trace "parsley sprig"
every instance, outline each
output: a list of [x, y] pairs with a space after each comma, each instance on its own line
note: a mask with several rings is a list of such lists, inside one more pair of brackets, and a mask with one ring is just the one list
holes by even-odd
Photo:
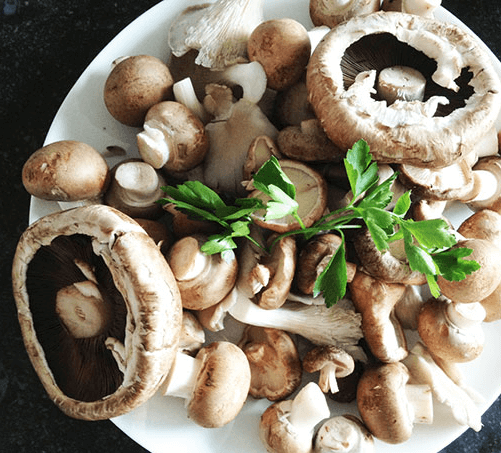
[[340, 235], [343, 242], [315, 282], [314, 297], [322, 293], [329, 308], [346, 294], [347, 274], [344, 230], [366, 226], [378, 250], [388, 250], [391, 243], [402, 239], [410, 269], [425, 274], [432, 294], [437, 298], [440, 293], [437, 281], [439, 275], [449, 280], [461, 280], [480, 267], [477, 262], [463, 259], [473, 251], [464, 248], [450, 249], [457, 241], [446, 222], [440, 219], [417, 221], [406, 217], [411, 204], [410, 190], [397, 200], [392, 212], [388, 207], [393, 198], [391, 186], [397, 174], [379, 184], [377, 163], [372, 160], [368, 144], [361, 139], [347, 152], [344, 163], [352, 194], [352, 200], [347, 206], [329, 213], [307, 229], [298, 214], [298, 206], [295, 187], [280, 167], [279, 162], [274, 156], [264, 164], [254, 176], [253, 181], [254, 187], [270, 197], [266, 202], [257, 198], [238, 198], [228, 205], [216, 192], [197, 181], [188, 181], [176, 187], [169, 186], [163, 188], [167, 196], [160, 203], [172, 203], [182, 211], [197, 219], [212, 221], [220, 224], [221, 232], [209, 237], [201, 250], [207, 254], [224, 253], [237, 247], [235, 238], [246, 238], [257, 244], [250, 234], [253, 213], [264, 211], [265, 220], [278, 219], [291, 214], [299, 223], [300, 229], [285, 233], [277, 238], [299, 234], [308, 239], [319, 233], [333, 231]]

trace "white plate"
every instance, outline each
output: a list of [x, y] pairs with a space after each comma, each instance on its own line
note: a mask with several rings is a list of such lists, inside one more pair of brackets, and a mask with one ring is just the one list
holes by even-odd
[[[107, 112], [102, 99], [103, 86], [113, 60], [123, 55], [150, 54], [166, 60], [168, 56], [167, 37], [169, 20], [187, 6], [198, 4], [200, 0], [165, 0], [138, 18], [109, 43], [82, 74], [59, 109], [46, 138], [46, 144], [63, 139], [71, 139], [83, 141], [101, 150], [112, 145], [122, 146], [132, 155], [138, 155], [135, 146], [136, 129], [120, 125]], [[186, 418], [183, 402], [175, 398], [167, 398], [157, 395], [141, 407], [112, 421], [125, 433], [145, 448], [153, 452], [184, 452], [211, 453], [228, 452], [253, 453], [265, 451], [258, 438], [258, 420], [267, 405], [264, 401], [249, 400], [236, 420], [223, 428], [208, 430], [199, 427]], [[482, 394], [486, 401], [479, 406], [483, 413], [501, 393], [501, 382], [498, 378], [501, 367], [501, 357], [497, 344], [501, 335], [501, 323], [485, 324], [486, 346], [481, 357], [467, 365], [466, 381]], [[377, 442], [377, 453], [396, 452], [418, 453], [439, 451], [460, 435], [467, 428], [456, 423], [445, 406], [435, 404], [434, 424], [430, 425], [416, 425], [412, 438], [404, 444], [393, 446]], [[275, 0], [266, 2], [265, 11], [266, 18], [290, 17], [301, 21], [307, 28], [312, 26], [308, 14], [307, 2], [303, 0]], [[56, 203], [32, 199], [30, 211], [30, 223], [45, 214], [61, 209]], [[331, 404], [332, 413], [356, 413], [355, 405]], [[440, 7], [436, 17], [467, 28], [456, 18]], [[470, 213], [466, 210], [456, 209], [451, 214], [456, 225]], [[497, 71], [501, 76], [501, 65], [494, 55], [489, 51]]]

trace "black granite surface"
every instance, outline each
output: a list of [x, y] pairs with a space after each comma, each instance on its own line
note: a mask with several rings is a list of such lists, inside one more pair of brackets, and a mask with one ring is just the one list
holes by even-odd
[[[29, 197], [22, 187], [20, 173], [23, 164], [30, 154], [42, 145], [46, 133], [59, 106], [79, 75], [105, 45], [130, 22], [157, 2], [152, 0], [4, 0], [0, 4], [0, 282], [0, 453], [7, 452], [29, 453], [140, 452], [146, 451], [130, 439], [109, 421], [95, 422], [76, 421], [63, 415], [47, 397], [29, 361], [22, 342], [10, 286], [10, 267], [15, 246], [19, 236], [27, 225]], [[497, 0], [444, 0], [443, 5], [460, 18], [484, 40], [497, 56], [501, 56], [501, 3]], [[448, 453], [475, 452], [501, 452], [501, 400], [497, 400], [483, 417], [484, 428], [479, 434], [470, 430], [443, 451]]]

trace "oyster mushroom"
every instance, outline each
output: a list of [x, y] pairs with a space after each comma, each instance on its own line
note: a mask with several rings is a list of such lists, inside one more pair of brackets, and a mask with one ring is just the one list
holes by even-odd
[[[377, 12], [369, 15], [355, 17], [333, 29], [317, 47], [310, 60], [307, 72], [307, 85], [310, 102], [326, 133], [336, 145], [343, 149], [349, 149], [361, 136], [367, 141], [377, 161], [391, 163], [405, 162], [412, 165], [441, 167], [449, 165], [459, 157], [472, 153], [475, 145], [494, 124], [500, 109], [501, 83], [487, 55], [472, 36], [455, 26], [436, 20], [398, 12]], [[379, 71], [398, 64], [416, 68], [426, 79], [424, 101], [397, 101], [390, 105], [379, 98], [376, 89], [376, 76]], [[340, 123], [347, 127], [337, 127]]]
[[104, 205], [94, 205], [62, 211], [43, 217], [29, 227], [21, 237], [13, 260], [12, 273], [13, 290], [22, 334], [31, 362], [49, 396], [64, 413], [75, 418], [90, 420], [105, 419], [126, 413], [149, 399], [169, 372], [178, 344], [182, 320], [181, 302], [176, 282], [168, 265], [155, 243], [135, 221], [115, 209]]

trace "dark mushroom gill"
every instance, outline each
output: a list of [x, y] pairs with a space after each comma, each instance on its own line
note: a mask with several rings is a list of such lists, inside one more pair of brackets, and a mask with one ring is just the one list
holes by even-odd
[[[439, 105], [435, 116], [446, 116], [457, 109], [465, 106], [465, 102], [474, 92], [473, 87], [467, 85], [473, 76], [467, 68], [463, 68], [462, 73], [455, 82], [460, 88], [458, 92], [439, 86], [430, 78], [437, 68], [437, 62], [409, 45], [400, 41], [390, 33], [374, 33], [363, 37], [348, 47], [345, 52], [341, 61], [341, 66], [344, 78], [344, 86], [345, 90], [352, 84], [356, 76], [361, 72], [375, 69], [378, 74], [381, 70], [391, 66], [400, 65], [411, 67], [421, 72], [426, 79], [427, 83], [424, 97], [424, 101], [433, 96], [444, 96], [451, 102], [447, 105]], [[375, 99], [379, 100], [375, 94]]]
[[[30, 263], [27, 274], [27, 288], [30, 299], [30, 306], [38, 339], [45, 353], [46, 359], [58, 385], [66, 395], [80, 401], [92, 402], [114, 393], [122, 382], [123, 377], [111, 353], [104, 344], [105, 339], [110, 336], [124, 342], [127, 307], [122, 296], [113, 284], [111, 273], [102, 259], [93, 253], [90, 237], [83, 235], [72, 236], [60, 236], [54, 239], [51, 245], [41, 247]], [[105, 331], [100, 335], [90, 338], [76, 339], [71, 336], [59, 319], [55, 311], [56, 294], [58, 290], [75, 282], [88, 280], [74, 263], [75, 257], [90, 264], [97, 279], [100, 291], [112, 308], [113, 316]]]

